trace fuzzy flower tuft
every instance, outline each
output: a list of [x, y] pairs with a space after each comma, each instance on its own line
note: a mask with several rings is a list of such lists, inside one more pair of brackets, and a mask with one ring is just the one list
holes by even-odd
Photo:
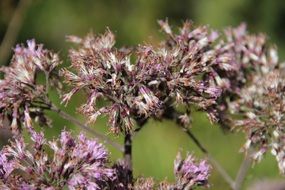
[[178, 153], [178, 154], [175, 161], [174, 168], [176, 180], [176, 188], [180, 190], [185, 189], [191, 189], [195, 187], [196, 186], [208, 186], [208, 180], [210, 173], [211, 168], [205, 160], [198, 162], [196, 160], [192, 155], [188, 155], [185, 159], [182, 159], [181, 154], [182, 153]]
[[270, 149], [277, 159], [280, 171], [284, 174], [285, 168], [285, 158], [284, 154], [285, 150], [284, 141], [285, 107], [284, 104], [285, 100], [284, 98], [285, 80], [284, 69], [277, 69], [265, 74], [258, 74], [254, 76], [251, 84], [241, 90], [240, 95], [240, 99], [230, 104], [232, 113], [240, 119], [235, 121], [235, 126], [236, 128], [245, 132], [247, 136], [247, 141], [243, 148], [246, 150], [251, 149], [253, 160], [260, 161], [265, 153]]
[[160, 182], [156, 181], [152, 178], [146, 178], [141, 176], [133, 181], [129, 181], [128, 175], [128, 171], [125, 166], [124, 162], [118, 161], [113, 167], [117, 177], [115, 181], [110, 181], [109, 184], [110, 189], [123, 190], [127, 189], [142, 190], [151, 190], [155, 189], [160, 190], [182, 190], [187, 189], [192, 190], [199, 186], [205, 187], [209, 187], [208, 180], [211, 168], [205, 160], [199, 162], [195, 159], [193, 155], [189, 155], [183, 160], [179, 152], [174, 163], [175, 181], [176, 182], [172, 183], [165, 181]]
[[[225, 40], [220, 40], [215, 49], [218, 51], [218, 56], [216, 60], [219, 63], [214, 66], [214, 79], [217, 85], [222, 89], [222, 93], [220, 97], [217, 101], [217, 106], [219, 122], [224, 128], [231, 128], [232, 124], [231, 122], [232, 118], [228, 115], [229, 107], [228, 103], [237, 100], [240, 96], [240, 92], [252, 79], [257, 73], [268, 73], [278, 66], [278, 57], [276, 49], [274, 46], [268, 45], [265, 34], [249, 34], [246, 29], [246, 25], [243, 23], [235, 28], [227, 28], [225, 31]], [[226, 65], [222, 62], [227, 61]]]
[[58, 139], [51, 141], [46, 140], [42, 133], [34, 133], [32, 138], [33, 144], [33, 148], [31, 148], [24, 142], [23, 138], [19, 138], [9, 145], [4, 147], [1, 151], [0, 164], [0, 185], [1, 189], [53, 189], [63, 189], [65, 186], [72, 190], [84, 188], [91, 189], [101, 189], [106, 186], [106, 181], [115, 179], [114, 170], [107, 167], [108, 155], [104, 147], [95, 141], [89, 140], [82, 134], [79, 135], [77, 139], [73, 138], [69, 132], [63, 131]]
[[[72, 90], [63, 97], [63, 102], [68, 102], [72, 95], [83, 89], [87, 92], [88, 100], [81, 108], [81, 112], [88, 116], [91, 122], [96, 120], [99, 115], [104, 114], [109, 116], [109, 124], [112, 131], [117, 132], [124, 131], [131, 132], [135, 121], [139, 124], [145, 121], [149, 118], [161, 119], [168, 108], [175, 104], [180, 104], [187, 105], [187, 108], [194, 106], [207, 112], [212, 122], [217, 120], [217, 113], [215, 109], [216, 101], [222, 93], [222, 89], [216, 84], [214, 78], [215, 74], [213, 67], [218, 64], [229, 64], [226, 56], [220, 55], [221, 62], [216, 61], [219, 53], [213, 44], [218, 37], [216, 32], [212, 32], [205, 26], [195, 28], [188, 22], [185, 23], [178, 34], [173, 34], [167, 22], [161, 21], [159, 23], [167, 36], [167, 40], [161, 43], [160, 47], [155, 47], [151, 45], [141, 45], [131, 52], [124, 49], [118, 49], [114, 47], [115, 41], [113, 35], [108, 29], [104, 35], [97, 36], [90, 34], [82, 39], [74, 36], [67, 38], [72, 42], [77, 44], [79, 48], [70, 50], [70, 56], [72, 65], [70, 70], [64, 69], [62, 73], [65, 79], [66, 83], [72, 86]], [[108, 100], [109, 105], [100, 107], [96, 104], [97, 100], [103, 98]], [[132, 65], [130, 57], [132, 53], [136, 59]], [[230, 66], [227, 70], [231, 70]]]
[[18, 44], [14, 50], [14, 55], [12, 59], [11, 63], [9, 67], [4, 67], [0, 68], [0, 71], [4, 73], [4, 79], [0, 80], [0, 127], [5, 119], [6, 118], [11, 120], [11, 128], [14, 134], [19, 132], [20, 124], [23, 120], [24, 116], [24, 110], [27, 114], [27, 112], [40, 122], [40, 124], [47, 124], [47, 119], [44, 115], [40, 107], [34, 102], [41, 102], [46, 92], [46, 90], [44, 86], [38, 83], [36, 76], [38, 75], [38, 70], [44, 73], [53, 79], [53, 73], [56, 66], [60, 63], [57, 54], [52, 53], [48, 50], [44, 49], [42, 45], [36, 45], [35, 40], [27, 40], [27, 47]]

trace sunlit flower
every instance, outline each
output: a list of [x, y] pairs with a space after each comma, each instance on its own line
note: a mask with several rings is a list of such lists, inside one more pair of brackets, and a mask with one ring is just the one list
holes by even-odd
[[[114, 47], [115, 41], [113, 35], [108, 29], [104, 35], [96, 36], [90, 34], [83, 39], [73, 36], [68, 39], [77, 44], [79, 48], [70, 50], [70, 56], [72, 65], [70, 70], [64, 69], [62, 72], [67, 84], [72, 86], [72, 90], [63, 97], [63, 102], [68, 102], [72, 96], [80, 90], [85, 89], [88, 97], [87, 103], [81, 107], [81, 112], [89, 116], [90, 121], [95, 121], [99, 115], [104, 114], [109, 115], [109, 124], [113, 132], [125, 131], [130, 132], [133, 128], [133, 121], [139, 122], [151, 118], [162, 119], [164, 113], [166, 109], [174, 104], [182, 103], [188, 107], [194, 105], [200, 109], [207, 111], [212, 121], [217, 120], [214, 108], [217, 99], [221, 93], [221, 89], [213, 80], [214, 75], [212, 66], [217, 64], [216, 62], [217, 52], [212, 44], [217, 38], [217, 33], [209, 31], [207, 27], [200, 27], [196, 28], [192, 27], [190, 23], [186, 22], [178, 34], [173, 34], [167, 22], [161, 21], [159, 23], [169, 38], [158, 47], [150, 45], [139, 46], [132, 54], [136, 56], [135, 64], [131, 64], [130, 52], [122, 49], [117, 49]], [[109, 105], [102, 107], [98, 107], [96, 103], [99, 98], [103, 98], [109, 101]], [[227, 59], [223, 59], [223, 64], [227, 64]]]
[[[39, 189], [60, 189], [67, 187], [72, 190], [84, 188], [91, 189], [101, 189], [106, 186], [106, 181], [111, 181], [115, 179], [115, 172], [111, 169], [107, 167], [108, 155], [104, 147], [95, 141], [87, 139], [83, 134], [79, 135], [77, 139], [73, 138], [69, 132], [63, 131], [58, 139], [51, 141], [45, 140], [43, 134], [35, 133], [32, 139], [33, 143], [33, 149], [29, 149], [28, 145], [24, 142], [23, 138], [18, 138], [10, 145], [5, 146], [1, 151], [0, 164], [0, 185], [1, 189], [15, 188], [18, 189]], [[47, 154], [52, 151], [51, 155]]]
[[43, 98], [46, 92], [46, 90], [44, 86], [38, 83], [36, 79], [36, 75], [39, 75], [38, 71], [41, 71], [45, 73], [50, 77], [52, 82], [53, 76], [53, 72], [55, 68], [59, 63], [58, 55], [53, 53], [45, 49], [44, 50], [42, 45], [36, 45], [35, 40], [27, 40], [27, 48], [22, 45], [17, 45], [14, 50], [14, 54], [11, 63], [9, 67], [3, 67], [0, 69], [4, 74], [4, 79], [0, 80], [0, 123], [4, 121], [4, 118], [11, 118], [11, 128], [14, 133], [18, 133], [20, 124], [24, 116], [23, 110], [30, 114], [42, 124], [47, 124], [47, 120], [44, 115], [39, 105], [37, 107], [35, 102], [40, 102]]

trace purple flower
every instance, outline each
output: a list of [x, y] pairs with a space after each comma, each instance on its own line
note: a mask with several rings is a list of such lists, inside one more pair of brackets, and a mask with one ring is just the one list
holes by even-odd
[[[0, 177], [3, 182], [3, 187], [25, 189], [24, 186], [31, 189], [42, 188], [57, 189], [67, 187], [70, 189], [76, 189], [84, 187], [91, 189], [101, 189], [106, 185], [107, 181], [111, 181], [116, 178], [114, 170], [107, 167], [108, 155], [104, 147], [95, 141], [87, 139], [83, 134], [79, 135], [77, 139], [74, 139], [69, 132], [63, 131], [58, 139], [51, 141], [44, 139], [42, 135], [35, 132], [32, 138], [34, 145], [34, 149], [30, 150], [24, 141], [21, 137], [10, 145], [5, 147], [1, 150], [0, 165]], [[19, 169], [21, 172], [14, 175], [10, 174]], [[52, 151], [51, 156], [46, 153]]]
[[[71, 66], [72, 70], [63, 69], [62, 73], [67, 84], [71, 85], [72, 89], [63, 98], [63, 102], [67, 103], [74, 94], [83, 89], [87, 92], [87, 102], [81, 107], [80, 111], [88, 116], [91, 122], [95, 121], [99, 115], [104, 114], [109, 115], [109, 124], [112, 131], [117, 132], [124, 131], [131, 132], [135, 121], [137, 121], [139, 125], [151, 117], [158, 119], [162, 119], [165, 111], [174, 104], [179, 104], [183, 103], [189, 109], [190, 106], [195, 105], [200, 109], [208, 112], [211, 120], [216, 121], [216, 113], [215, 109], [216, 101], [221, 94], [221, 89], [215, 82], [214, 77], [215, 73], [212, 67], [217, 64], [218, 51], [212, 43], [217, 39], [217, 33], [210, 31], [205, 26], [193, 28], [189, 22], [186, 22], [178, 34], [174, 34], [170, 28], [167, 22], [161, 21], [159, 22], [169, 39], [163, 42], [161, 46], [157, 47], [150, 45], [137, 47], [135, 51], [130, 52], [123, 49], [116, 49], [114, 46], [115, 43], [114, 36], [109, 30], [103, 35], [97, 36], [90, 34], [82, 39], [73, 36], [69, 37], [70, 41], [78, 44], [78, 48], [70, 50]], [[107, 106], [99, 107], [95, 104], [99, 98], [103, 98], [107, 99], [109, 103]], [[220, 59], [223, 64], [227, 64], [229, 59], [225, 58], [221, 55]], [[131, 53], [137, 57], [133, 64], [131, 63], [130, 58]]]
[[228, 114], [229, 108], [229, 102], [239, 99], [241, 90], [251, 81], [256, 74], [263, 73], [267, 73], [273, 70], [278, 64], [278, 58], [276, 48], [267, 44], [265, 35], [261, 34], [248, 34], [245, 23], [235, 28], [229, 28], [225, 30], [225, 34], [226, 40], [220, 40], [215, 48], [218, 53], [216, 59], [217, 63], [214, 67], [214, 73], [213, 78], [218, 86], [222, 89], [222, 94], [218, 99], [216, 108], [220, 124], [225, 128], [232, 128], [232, 117]]
[[[35, 77], [38, 70], [47, 74], [52, 82], [51, 84], [55, 83], [54, 72], [55, 67], [60, 63], [57, 54], [52, 53], [45, 49], [44, 50], [42, 45], [36, 45], [35, 40], [28, 40], [27, 43], [28, 47], [24, 47], [23, 45], [17, 45], [14, 50], [14, 54], [9, 67], [4, 67], [0, 68], [0, 71], [4, 73], [4, 79], [0, 80], [0, 95], [1, 99], [0, 106], [0, 122], [3, 122], [4, 118], [11, 118], [11, 128], [14, 133], [15, 134], [19, 133], [20, 122], [23, 117], [28, 118], [27, 114], [32, 115], [34, 119], [38, 119], [41, 123], [39, 124], [48, 124], [47, 119], [44, 115], [42, 109], [34, 102], [41, 102], [47, 92], [43, 85], [39, 84]], [[28, 121], [25, 121], [27, 125]]]
[[208, 180], [210, 173], [211, 168], [207, 163], [205, 160], [198, 162], [196, 160], [192, 155], [188, 155], [185, 159], [182, 159], [181, 154], [182, 153], [178, 153], [174, 164], [174, 168], [176, 180], [176, 188], [179, 189], [191, 189], [195, 187], [196, 186], [207, 186], [208, 184]]
[[285, 108], [282, 102], [284, 102], [285, 75], [283, 73], [285, 69], [279, 69], [277, 70], [272, 70], [267, 73], [259, 73], [254, 76], [250, 84], [242, 89], [240, 93], [240, 98], [230, 104], [230, 109], [235, 118], [237, 115], [240, 119], [235, 121], [235, 126], [237, 129], [245, 132], [247, 140], [243, 148], [246, 151], [250, 150], [251, 155], [254, 160], [260, 161], [265, 153], [270, 149], [278, 161], [279, 169], [283, 174], [285, 170], [284, 164], [284, 147], [284, 127], [285, 122], [284, 117], [284, 112]]

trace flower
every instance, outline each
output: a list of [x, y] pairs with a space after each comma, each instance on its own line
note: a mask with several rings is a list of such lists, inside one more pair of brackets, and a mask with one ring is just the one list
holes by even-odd
[[207, 163], [205, 160], [201, 161], [198, 163], [195, 158], [191, 155], [187, 155], [186, 159], [182, 159], [181, 154], [182, 153], [178, 153], [174, 164], [174, 168], [176, 180], [176, 184], [175, 185], [176, 189], [191, 189], [195, 187], [196, 186], [205, 186], [205, 188], [208, 184], [208, 180], [210, 173], [211, 168]]
[[[237, 100], [240, 96], [240, 92], [252, 79], [257, 73], [268, 73], [278, 66], [278, 58], [276, 48], [267, 44], [266, 36], [262, 34], [249, 34], [246, 29], [246, 25], [243, 23], [235, 28], [229, 28], [225, 30], [225, 40], [220, 40], [216, 46], [216, 50], [218, 53], [216, 60], [219, 63], [214, 66], [214, 77], [216, 84], [222, 89], [222, 93], [220, 97], [217, 101], [217, 105], [216, 109], [218, 112], [219, 123], [225, 128], [231, 128], [232, 123], [231, 122], [232, 118], [228, 115], [229, 107], [228, 103]], [[227, 64], [223, 64], [223, 60], [226, 60]]]
[[[207, 27], [192, 28], [189, 22], [185, 23], [179, 34], [173, 34], [167, 22], [159, 21], [160, 24], [169, 38], [158, 47], [150, 45], [139, 46], [131, 52], [124, 49], [118, 49], [114, 47], [115, 41], [113, 33], [107, 30], [105, 34], [98, 36], [91, 34], [82, 39], [74, 36], [67, 38], [72, 42], [77, 44], [79, 48], [70, 50], [71, 69], [63, 69], [62, 73], [67, 84], [71, 85], [72, 89], [63, 98], [63, 102], [68, 103], [72, 95], [83, 89], [87, 92], [87, 103], [83, 104], [80, 111], [89, 117], [90, 122], [94, 122], [100, 114], [105, 114], [109, 116], [109, 125], [112, 131], [117, 133], [121, 131], [132, 132], [135, 120], [139, 125], [149, 118], [162, 119], [163, 115], [167, 108], [175, 104], [183, 103], [188, 108], [191, 106], [196, 106], [200, 109], [208, 112], [209, 117], [212, 121], [216, 121], [216, 112], [214, 108], [216, 101], [221, 94], [221, 88], [215, 83], [214, 78], [213, 66], [217, 64], [216, 58], [218, 53], [212, 44], [217, 38], [217, 33], [208, 31]], [[108, 105], [100, 107], [95, 103], [101, 98], [108, 100]], [[131, 63], [130, 55], [136, 56], [135, 64]], [[222, 64], [227, 64], [227, 60], [225, 57]]]
[[[82, 106], [80, 110], [89, 116], [90, 122], [96, 121], [97, 117], [102, 114], [106, 114], [109, 115], [109, 122], [112, 131], [117, 132], [121, 130], [129, 131], [133, 126], [133, 122], [130, 115], [132, 114], [129, 106], [128, 105], [128, 96], [132, 94], [130, 83], [132, 82], [132, 66], [130, 63], [130, 56], [128, 52], [114, 48], [115, 41], [113, 33], [111, 33], [108, 29], [105, 34], [100, 36], [95, 36], [92, 34], [87, 35], [84, 39], [76, 37], [69, 37], [69, 40], [78, 44], [79, 48], [70, 50], [71, 66], [76, 72], [72, 72], [66, 69], [62, 70], [62, 75], [64, 76], [67, 83], [73, 86], [72, 90], [63, 97], [63, 102], [68, 102], [72, 95], [82, 89], [87, 89], [88, 99], [87, 103]], [[111, 105], [98, 108], [96, 105], [97, 99], [103, 97], [111, 101]]]
[[154, 188], [155, 184], [154, 180], [151, 178], [138, 178], [135, 183], [134, 188], [134, 190], [149, 190], [156, 189]]
[[[72, 137], [70, 133], [66, 131], [62, 131], [59, 139], [49, 141], [44, 138], [43, 134], [35, 133], [32, 139], [33, 145], [33, 149], [30, 149], [22, 137], [17, 138], [16, 140], [9, 145], [5, 146], [1, 151], [0, 164], [0, 185], [1, 189], [9, 188], [24, 189], [36, 189], [40, 188], [49, 189], [60, 189], [67, 187], [72, 190], [73, 189], [83, 188], [92, 189], [101, 189], [106, 186], [106, 182], [109, 180], [114, 180], [116, 176], [113, 169], [107, 167], [108, 154], [102, 145], [93, 140], [89, 140], [81, 133], [76, 139]], [[51, 155], [47, 153], [51, 151]]]
[[240, 98], [230, 104], [232, 113], [234, 116], [238, 116], [239, 119], [235, 121], [235, 125], [236, 129], [244, 131], [247, 136], [247, 141], [244, 146], [245, 151], [251, 150], [252, 158], [257, 161], [260, 161], [264, 154], [271, 149], [279, 164], [280, 170], [283, 174], [285, 170], [284, 163], [285, 158], [283, 155], [285, 150], [284, 147], [284, 126], [285, 122], [284, 118], [285, 108], [283, 104], [284, 100], [284, 94], [285, 82], [284, 69], [277, 69], [265, 74], [257, 74], [253, 77], [252, 82], [248, 86], [243, 88], [240, 93]]
[[174, 163], [174, 167], [175, 181], [176, 182], [172, 183], [165, 181], [160, 182], [156, 181], [152, 178], [148, 178], [140, 176], [132, 181], [130, 181], [128, 176], [129, 172], [127, 168], [124, 163], [125, 162], [120, 161], [114, 164], [113, 168], [116, 174], [117, 178], [113, 181], [109, 181], [108, 187], [111, 189], [122, 190], [128, 189], [141, 190], [150, 190], [154, 189], [163, 190], [171, 190], [175, 189], [176, 190], [193, 189], [198, 186], [208, 187], [208, 179], [210, 174], [211, 166], [204, 160], [199, 162], [195, 159], [193, 155], [189, 155], [183, 160], [179, 152]]
[[24, 116], [24, 111], [30, 114], [42, 124], [47, 124], [47, 119], [44, 115], [40, 106], [36, 106], [36, 102], [40, 102], [44, 97], [46, 90], [44, 86], [38, 83], [36, 79], [37, 72], [39, 70], [45, 73], [52, 79], [55, 67], [59, 64], [59, 62], [57, 54], [52, 53], [48, 50], [44, 49], [42, 45], [36, 45], [35, 40], [27, 40], [27, 48], [22, 45], [17, 45], [14, 50], [14, 54], [11, 63], [9, 67], [2, 67], [0, 71], [4, 73], [4, 79], [0, 80], [0, 123], [4, 121], [5, 118], [11, 119], [11, 128], [14, 133], [15, 134], [19, 133], [19, 127], [22, 120]]

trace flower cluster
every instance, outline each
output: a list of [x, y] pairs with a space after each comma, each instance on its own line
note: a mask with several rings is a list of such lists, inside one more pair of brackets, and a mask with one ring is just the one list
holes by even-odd
[[240, 118], [235, 121], [235, 126], [246, 132], [248, 139], [244, 147], [246, 149], [254, 148], [253, 155], [252, 155], [255, 160], [260, 160], [265, 152], [270, 148], [278, 161], [280, 170], [284, 173], [285, 169], [284, 165], [285, 159], [284, 152], [285, 154], [284, 143], [284, 126], [285, 122], [284, 118], [285, 108], [284, 104], [285, 100], [284, 98], [285, 80], [284, 69], [279, 69], [277, 70], [273, 70], [265, 74], [257, 74], [254, 76], [250, 85], [242, 89], [240, 93], [241, 98], [230, 104], [232, 112]]
[[29, 114], [38, 120], [42, 124], [47, 124], [47, 120], [39, 106], [35, 105], [43, 100], [46, 93], [45, 87], [38, 82], [36, 76], [39, 74], [38, 71], [42, 71], [48, 76], [52, 78], [55, 67], [59, 64], [59, 60], [57, 55], [45, 49], [44, 50], [42, 45], [36, 45], [35, 40], [30, 40], [26, 42], [28, 46], [18, 45], [14, 50], [14, 55], [12, 59], [11, 63], [9, 67], [2, 67], [0, 71], [4, 73], [4, 79], [0, 80], [0, 126], [2, 126], [5, 118], [11, 121], [11, 128], [14, 133], [15, 134], [19, 132], [20, 124], [24, 119], [24, 111], [29, 112]]
[[[164, 111], [174, 104], [186, 105], [186, 107], [195, 106], [202, 110], [206, 111], [212, 121], [216, 120], [216, 114], [213, 107], [221, 93], [221, 89], [214, 83], [212, 66], [217, 64], [215, 57], [216, 57], [217, 51], [213, 48], [213, 44], [217, 39], [217, 33], [210, 30], [205, 26], [194, 28], [190, 22], [185, 22], [177, 35], [171, 29], [167, 21], [158, 21], [168, 39], [162, 42], [161, 47], [144, 46], [139, 49], [138, 55], [138, 67], [140, 68], [137, 75], [142, 81], [146, 81], [150, 88], [163, 104]], [[223, 60], [221, 57], [221, 64], [227, 64], [226, 54]]]
[[[83, 105], [81, 111], [85, 114], [89, 115], [90, 121], [95, 121], [100, 114], [105, 114], [109, 115], [109, 123], [113, 132], [125, 131], [129, 132], [133, 127], [133, 120], [137, 121], [146, 120], [150, 117], [161, 118], [168, 107], [173, 105], [182, 103], [188, 107], [193, 105], [207, 112], [212, 120], [216, 120], [216, 113], [214, 108], [217, 100], [221, 93], [221, 88], [215, 84], [213, 67], [219, 63], [220, 67], [230, 69], [230, 58], [228, 54], [219, 54], [220, 48], [216, 48], [213, 44], [217, 37], [217, 33], [209, 31], [208, 27], [204, 27], [193, 28], [189, 22], [185, 23], [177, 35], [172, 32], [167, 22], [159, 21], [160, 25], [169, 38], [158, 47], [154, 47], [151, 45], [138, 46], [132, 54], [136, 59], [134, 64], [130, 64], [130, 51], [123, 49], [116, 49], [114, 46], [115, 42], [113, 34], [109, 31], [100, 36], [95, 36], [91, 34], [82, 39], [74, 36], [69, 37], [69, 40], [78, 44], [79, 48], [75, 50], [70, 50], [71, 66], [74, 72], [66, 69], [62, 72], [67, 83], [73, 86], [72, 90], [64, 96], [63, 102], [68, 102], [72, 95], [82, 89], [85, 89], [88, 94], [88, 98], [87, 103]], [[108, 106], [100, 107], [96, 106], [96, 100], [101, 97], [106, 98], [109, 102]]]
[[[107, 114], [110, 116], [109, 123], [113, 131], [119, 131], [122, 126], [124, 126], [126, 130], [130, 130], [132, 127], [131, 111], [128, 105], [132, 100], [130, 99], [133, 92], [129, 84], [133, 82], [132, 79], [133, 73], [132, 66], [130, 62], [130, 56], [128, 51], [118, 50], [113, 47], [115, 43], [114, 36], [110, 31], [106, 31], [106, 33], [97, 37], [92, 34], [90, 34], [83, 39], [73, 36], [69, 37], [69, 40], [79, 44], [80, 48], [77, 50], [70, 50], [71, 66], [76, 72], [76, 74], [66, 69], [62, 72], [67, 82], [75, 87], [69, 93], [64, 96], [63, 101], [68, 102], [72, 95], [83, 88], [87, 90], [88, 96], [87, 103], [81, 107], [82, 112], [86, 114], [90, 117], [90, 121], [95, 121], [98, 116], [102, 114]], [[105, 97], [113, 102], [110, 105], [97, 109], [96, 104], [98, 98]]]
[[204, 159], [203, 161], [202, 161], [198, 163], [192, 155], [187, 155], [186, 159], [182, 159], [181, 155], [179, 152], [176, 158], [174, 170], [175, 170], [176, 182], [176, 189], [190, 189], [196, 186], [207, 186], [208, 184], [208, 179], [210, 172], [211, 168]]
[[[216, 46], [224, 46], [223, 51], [233, 55], [231, 63], [234, 69], [229, 72], [225, 72], [219, 68], [215, 68], [217, 75], [215, 79], [218, 85], [223, 88], [223, 92], [217, 103], [217, 109], [219, 113], [219, 118], [222, 125], [230, 126], [231, 128], [241, 130], [245, 132], [247, 136], [247, 141], [244, 146], [244, 150], [254, 149], [249, 151], [253, 159], [259, 161], [268, 149], [272, 149], [279, 163], [280, 170], [284, 172], [284, 167], [282, 165], [284, 161], [282, 147], [282, 136], [284, 129], [282, 129], [283, 122], [283, 110], [282, 101], [283, 103], [284, 74], [282, 74], [283, 69], [279, 65], [277, 52], [275, 47], [267, 44], [265, 35], [261, 34], [257, 35], [252, 35], [247, 33], [245, 24], [241, 24], [238, 28], [230, 28], [225, 31], [226, 38], [226, 42], [221, 42]], [[222, 44], [227, 44], [226, 46]]]
[[[104, 147], [95, 141], [89, 140], [82, 134], [79, 135], [77, 139], [74, 139], [69, 132], [63, 131], [58, 140], [49, 141], [45, 139], [42, 133], [34, 133], [32, 137], [33, 147], [29, 147], [24, 141], [23, 138], [18, 138], [10, 146], [6, 146], [1, 150], [0, 167], [0, 185], [1, 189], [47, 189], [51, 190], [56, 189], [62, 189], [67, 186], [70, 189], [104, 189], [101, 187], [106, 187], [106, 182], [115, 178], [115, 174], [114, 170], [107, 167], [107, 159], [108, 155]], [[47, 153], [52, 152], [51, 155]]]
[[[226, 39], [219, 42], [216, 46], [219, 50], [219, 56], [226, 54], [230, 59], [228, 67], [221, 67], [219, 63], [214, 69], [216, 73], [215, 78], [216, 84], [224, 90], [217, 102], [217, 108], [219, 117], [219, 122], [223, 127], [227, 128], [231, 128], [232, 123], [231, 122], [232, 118], [227, 114], [229, 107], [228, 103], [233, 101], [239, 98], [241, 89], [247, 85], [257, 73], [268, 73], [277, 66], [278, 62], [278, 57], [277, 53], [276, 48], [267, 44], [265, 35], [261, 34], [256, 35], [247, 33], [246, 26], [244, 23], [239, 26], [235, 28], [229, 28], [225, 30], [225, 35]], [[218, 60], [220, 59], [218, 56]]]
[[[267, 44], [266, 36], [262, 34], [247, 34], [245, 23], [235, 28], [229, 28], [220, 34], [206, 26], [194, 27], [191, 22], [185, 22], [178, 32], [173, 32], [167, 21], [158, 21], [167, 38], [157, 46], [149, 44], [139, 45], [133, 49], [115, 48], [115, 35], [109, 30], [101, 35], [90, 34], [83, 38], [69, 35], [68, 40], [77, 46], [69, 51], [71, 67], [62, 69], [61, 73], [66, 83], [71, 86], [71, 90], [62, 97], [62, 102], [68, 103], [72, 96], [80, 91], [87, 93], [87, 100], [78, 110], [88, 117], [90, 122], [95, 122], [100, 115], [108, 115], [110, 130], [115, 133], [123, 132], [131, 138], [135, 123], [141, 126], [150, 118], [175, 120], [181, 127], [188, 127], [191, 120], [189, 113], [194, 108], [205, 111], [213, 122], [219, 122], [222, 126], [243, 131], [248, 138], [243, 148], [258, 162], [269, 149], [276, 157], [280, 171], [285, 174], [285, 100], [284, 96], [285, 86], [284, 68], [279, 64], [276, 48]], [[56, 68], [60, 62], [57, 55], [30, 40], [25, 48], [24, 44], [16, 46], [10, 66], [0, 68], [4, 76], [0, 81], [0, 127], [9, 121], [15, 140], [0, 151], [0, 189], [44, 189], [51, 190], [67, 188], [72, 189], [112, 189], [116, 190], [133, 189], [137, 190], [152, 189], [192, 189], [198, 186], [207, 187], [211, 168], [206, 161], [197, 162], [191, 154], [184, 159], [178, 154], [174, 165], [175, 183], [162, 182], [157, 184], [152, 178], [142, 178], [134, 179], [128, 163], [119, 162], [110, 167], [108, 160], [108, 154], [104, 147], [95, 141], [89, 140], [82, 134], [74, 139], [68, 131], [63, 131], [58, 139], [50, 141], [45, 138], [43, 132], [36, 132], [32, 124], [33, 119], [41, 124], [49, 124], [44, 113], [45, 109], [64, 114], [63, 118], [69, 118], [52, 104], [48, 98], [49, 85], [60, 87], [59, 78]], [[25, 143], [20, 127], [26, 128], [31, 138], [31, 144]], [[40, 76], [45, 76], [46, 85], [41, 83]], [[183, 107], [183, 111], [177, 111], [175, 106]], [[98, 100], [108, 100], [101, 105]], [[75, 122], [86, 129], [85, 125]]]
[[[47, 94], [49, 85], [57, 85], [55, 80], [58, 76], [55, 69], [60, 62], [57, 55], [36, 44], [34, 40], [29, 40], [26, 47], [18, 44], [10, 66], [1, 69], [5, 76], [0, 82], [0, 113], [2, 123], [8, 119], [11, 123], [11, 128], [15, 135], [10, 145], [6, 145], [0, 152], [0, 189], [46, 189], [50, 190], [66, 188], [71, 189], [150, 189], [155, 187], [155, 182], [147, 178], [134, 179], [129, 177], [129, 170], [125, 167], [124, 162], [119, 162], [112, 166], [108, 165], [108, 154], [102, 145], [95, 141], [89, 140], [81, 133], [77, 138], [73, 138], [69, 132], [63, 130], [59, 138], [51, 141], [45, 138], [43, 132], [35, 132], [33, 125], [33, 119], [37, 120], [46, 125], [47, 120], [44, 114], [44, 109], [50, 109], [51, 104]], [[63, 100], [68, 101], [72, 95], [82, 88], [86, 89], [89, 96], [87, 103], [81, 107], [81, 111], [90, 116], [91, 122], [102, 113], [110, 115], [110, 125], [115, 132], [122, 131], [131, 131], [133, 124], [133, 119], [137, 121], [151, 117], [161, 117], [169, 105], [179, 99], [174, 97], [179, 93], [182, 99], [190, 104], [206, 100], [199, 106], [206, 110], [214, 101], [219, 90], [211, 86], [210, 82], [203, 83], [202, 76], [207, 75], [210, 71], [202, 66], [207, 62], [206, 58], [197, 58], [203, 57], [203, 53], [196, 52], [198, 57], [194, 58], [193, 63], [200, 61], [197, 66], [193, 66], [195, 76], [190, 76], [190, 69], [183, 74], [184, 79], [180, 82], [178, 74], [185, 66], [179, 63], [184, 59], [182, 49], [173, 58], [169, 57], [175, 49], [162, 47], [158, 48], [142, 46], [137, 49], [137, 68], [130, 63], [130, 50], [114, 48], [114, 35], [108, 30], [104, 35], [97, 37], [90, 35], [83, 39], [70, 36], [70, 40], [83, 46], [78, 50], [70, 50], [70, 56], [73, 62], [72, 66], [78, 73], [74, 74], [66, 69], [62, 71], [68, 83], [75, 85], [71, 92], [65, 95]], [[95, 101], [100, 97], [105, 97], [112, 103], [97, 110]], [[21, 127], [26, 128], [31, 140], [28, 144], [22, 134]], [[175, 186], [166, 183], [159, 184], [160, 189], [171, 189]], [[46, 85], [41, 84], [37, 77], [42, 74], [46, 75]], [[201, 183], [191, 178], [191, 187]], [[187, 93], [187, 88], [197, 92], [181, 95]], [[181, 120], [188, 121], [184, 114]], [[169, 99], [167, 93], [172, 93]], [[177, 89], [175, 83], [180, 85]], [[191, 98], [187, 99], [188, 94]]]
[[123, 164], [119, 162], [112, 167], [108, 167], [108, 153], [102, 145], [93, 140], [89, 140], [81, 133], [75, 140], [68, 131], [63, 131], [58, 139], [50, 141], [45, 139], [43, 133], [34, 132], [31, 137], [32, 143], [28, 144], [22, 138], [18, 138], [9, 145], [5, 146], [0, 152], [0, 189], [32, 189], [30, 190], [42, 189], [53, 190], [67, 188], [72, 190], [79, 189], [88, 189], [92, 190], [101, 189], [107, 189], [122, 190], [126, 189], [147, 190], [157, 188], [162, 190], [169, 189], [175, 189], [180, 190], [185, 189], [191, 189], [197, 186], [206, 186], [210, 172], [210, 166], [204, 161], [197, 163], [191, 154], [183, 161], [179, 152], [175, 164], [175, 171], [176, 181], [174, 184], [163, 182], [156, 184], [152, 178], [139, 178], [132, 181], [127, 181], [127, 177], [126, 170]]
[[179, 152], [174, 163], [175, 183], [169, 183], [165, 181], [155, 184], [154, 180], [151, 178], [138, 178], [135, 184], [135, 190], [148, 190], [152, 189], [165, 190], [181, 190], [188, 189], [190, 190], [195, 188], [199, 186], [207, 187], [209, 186], [208, 181], [208, 180], [210, 173], [211, 167], [207, 163], [205, 160], [198, 162], [196, 160], [192, 155], [187, 155], [186, 159], [182, 159], [181, 155]]

